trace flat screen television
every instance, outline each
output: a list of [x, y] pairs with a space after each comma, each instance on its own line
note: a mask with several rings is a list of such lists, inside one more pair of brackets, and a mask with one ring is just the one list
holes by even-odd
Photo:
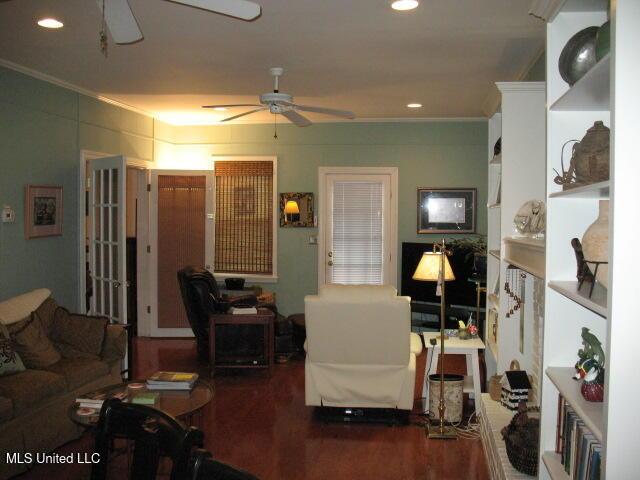
[[[422, 243], [402, 242], [401, 295], [410, 296], [413, 301], [440, 303], [440, 297], [436, 296], [436, 282], [417, 281], [412, 279], [413, 274], [424, 252], [433, 251], [433, 243]], [[445, 300], [447, 305], [462, 305], [476, 308], [476, 283], [469, 280], [473, 267], [473, 260], [466, 261], [466, 251], [454, 251], [449, 258], [456, 280], [447, 282]], [[484, 307], [484, 295], [481, 295], [481, 307]]]

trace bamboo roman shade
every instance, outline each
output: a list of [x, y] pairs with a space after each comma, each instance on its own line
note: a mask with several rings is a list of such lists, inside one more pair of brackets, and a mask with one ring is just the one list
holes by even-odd
[[333, 183], [332, 208], [333, 223], [332, 240], [333, 265], [331, 269], [332, 283], [349, 284], [383, 284], [384, 224], [383, 220], [384, 188], [382, 182], [363, 182], [337, 181]]
[[215, 162], [216, 198], [215, 242], [215, 271], [226, 273], [257, 274], [271, 275], [273, 271], [273, 161], [222, 161]]

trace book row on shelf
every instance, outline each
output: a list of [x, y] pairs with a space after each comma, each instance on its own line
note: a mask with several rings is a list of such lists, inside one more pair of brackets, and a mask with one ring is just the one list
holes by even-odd
[[556, 440], [556, 453], [560, 455], [561, 462], [567, 475], [573, 480], [599, 480], [602, 446], [595, 436], [588, 428], [576, 412], [560, 394], [558, 404], [558, 414]]

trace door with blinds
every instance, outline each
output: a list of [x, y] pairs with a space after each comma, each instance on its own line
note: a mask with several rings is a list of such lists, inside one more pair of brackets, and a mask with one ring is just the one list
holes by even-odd
[[150, 294], [151, 322], [150, 335], [157, 337], [171, 337], [192, 336], [179, 288], [177, 277], [177, 271], [189, 265], [200, 266], [210, 269], [213, 264], [214, 209], [213, 178], [213, 171], [181, 171], [155, 170], [151, 172], [150, 247], [151, 260], [150, 264], [151, 290]]
[[374, 169], [364, 169], [363, 173], [328, 173], [320, 176], [325, 185], [321, 190], [322, 207], [320, 228], [323, 242], [320, 254], [322, 261], [319, 272], [319, 283], [356, 284], [396, 284], [396, 217], [394, 196], [395, 178], [391, 173], [366, 173]]

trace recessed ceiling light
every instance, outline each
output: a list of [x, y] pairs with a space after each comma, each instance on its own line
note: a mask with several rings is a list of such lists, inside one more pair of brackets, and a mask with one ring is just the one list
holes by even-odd
[[50, 29], [57, 29], [61, 28], [65, 25], [64, 24], [58, 20], [53, 18], [44, 18], [37, 21], [37, 24], [42, 27]]
[[217, 111], [225, 111], [228, 109], [225, 107], [215, 107], [214, 110]]
[[410, 103], [406, 105], [408, 106], [406, 107], [414, 109], [421, 108], [422, 108], [423, 105], [419, 103]]
[[396, 0], [392, 2], [391, 7], [395, 10], [402, 11], [413, 10], [419, 6], [419, 0]]

